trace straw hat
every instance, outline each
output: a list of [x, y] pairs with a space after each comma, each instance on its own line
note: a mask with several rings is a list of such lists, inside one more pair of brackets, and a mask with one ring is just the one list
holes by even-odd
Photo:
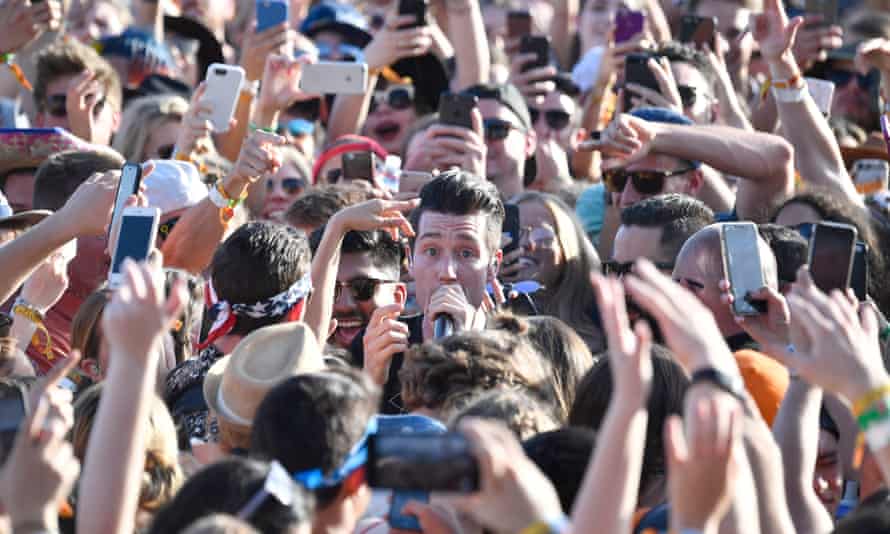
[[290, 322], [262, 328], [251, 333], [238, 344], [231, 355], [220, 359], [211, 368], [205, 378], [203, 386], [204, 397], [208, 405], [220, 419], [241, 428], [249, 428], [259, 405], [267, 393], [281, 382], [296, 375], [323, 370], [325, 366], [320, 348], [311, 330], [304, 323]]

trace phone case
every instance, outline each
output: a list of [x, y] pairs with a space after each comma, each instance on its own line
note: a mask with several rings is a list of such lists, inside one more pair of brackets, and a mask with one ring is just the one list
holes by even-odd
[[365, 180], [373, 182], [374, 174], [374, 155], [370, 152], [351, 152], [343, 154], [342, 159], [342, 175], [345, 180]]
[[765, 285], [757, 240], [757, 227], [751, 223], [727, 223], [721, 227], [721, 246], [724, 270], [729, 280], [733, 296], [733, 312], [738, 316], [757, 315], [766, 311], [762, 304], [751, 301], [746, 298], [750, 291], [759, 289]]
[[616, 13], [615, 20], [615, 26], [614, 35], [615, 43], [624, 43], [643, 31], [645, 22], [645, 16], [641, 11], [625, 10], [621, 10]]
[[520, 54], [536, 54], [537, 58], [524, 64], [522, 68], [523, 72], [533, 69], [548, 66], [550, 57], [550, 41], [548, 37], [542, 36], [537, 36], [527, 35], [522, 37], [519, 50]]
[[[826, 293], [834, 289], [843, 289], [849, 287], [853, 261], [858, 232], [855, 227], [846, 224], [826, 222], [822, 222], [814, 225], [809, 244], [808, 261], [811, 275], [816, 286]], [[819, 241], [833, 239], [837, 238], [836, 243], [823, 244]], [[844, 272], [844, 258], [847, 262]], [[849, 241], [849, 248], [844, 244]], [[842, 235], [843, 241], [839, 240]]]
[[288, 2], [281, 0], [256, 0], [256, 32], [260, 33], [270, 28], [284, 23], [289, 20], [289, 6]]
[[447, 93], [440, 98], [439, 113], [439, 119], [442, 124], [467, 128], [472, 130], [472, 111], [477, 105], [478, 99], [475, 97], [461, 94]]
[[400, 0], [398, 12], [401, 15], [407, 15], [411, 14], [416, 16], [416, 21], [414, 24], [403, 27], [418, 27], [427, 25], [427, 8], [428, 8], [426, 0]]
[[367, 64], [361, 63], [330, 61], [332, 62], [321, 61], [316, 63], [304, 65], [300, 85], [302, 91], [314, 94], [364, 94], [367, 83], [368, 72]]
[[[158, 229], [160, 216], [160, 211], [158, 208], [142, 207], [129, 207], [124, 209], [121, 215], [121, 229], [123, 229], [124, 223], [124, 218], [131, 216], [141, 218], [152, 218], [152, 222], [149, 231], [148, 245], [144, 254], [147, 256], [150, 252], [152, 247], [154, 247]], [[113, 272], [114, 265], [117, 258], [118, 248], [122, 236], [119, 232], [112, 247], [112, 266], [109, 270], [109, 274], [108, 279], [111, 286], [117, 286], [121, 282], [122, 274]]]
[[208, 102], [212, 110], [211, 116], [206, 117], [211, 123], [216, 133], [227, 132], [236, 107], [238, 97], [246, 73], [241, 67], [215, 63], [208, 67], [206, 80], [207, 88], [202, 100]]

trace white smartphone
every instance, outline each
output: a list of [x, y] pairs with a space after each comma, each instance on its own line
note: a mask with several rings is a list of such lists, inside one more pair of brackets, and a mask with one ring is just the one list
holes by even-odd
[[201, 102], [207, 104], [212, 110], [210, 115], [205, 118], [211, 122], [214, 132], [219, 133], [228, 131], [231, 120], [234, 114], [238, 98], [245, 76], [245, 72], [243, 68], [237, 66], [215, 63], [208, 67], [206, 78], [207, 87]]
[[125, 258], [130, 258], [137, 262], [146, 260], [155, 243], [159, 224], [160, 212], [159, 208], [141, 207], [126, 207], [123, 212], [116, 241], [113, 245], [112, 262], [108, 280], [111, 287], [118, 287], [122, 281], [121, 266]]
[[888, 177], [890, 177], [890, 165], [887, 161], [880, 159], [861, 159], [854, 162], [852, 173], [856, 189], [860, 194], [867, 195], [888, 189]]
[[304, 65], [300, 83], [301, 90], [307, 93], [316, 94], [365, 94], [368, 76], [368, 69], [367, 64], [363, 63], [332, 61], [321, 61], [316, 63]]
[[826, 117], [830, 115], [831, 106], [835, 87], [833, 82], [821, 79], [807, 77], [805, 78], [809, 92], [819, 109]]
[[734, 314], [742, 316], [751, 315], [757, 315], [765, 312], [765, 303], [750, 299], [750, 294], [764, 287], [765, 283], [759, 253], [757, 227], [752, 223], [726, 223], [721, 226], [721, 240], [724, 268], [729, 280], [733, 298], [733, 303], [732, 307]]

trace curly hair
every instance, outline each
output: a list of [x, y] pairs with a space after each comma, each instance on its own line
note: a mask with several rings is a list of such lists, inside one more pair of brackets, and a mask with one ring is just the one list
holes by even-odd
[[553, 407], [542, 401], [535, 395], [521, 389], [511, 389], [490, 391], [469, 399], [465, 407], [455, 414], [448, 426], [454, 427], [465, 417], [474, 417], [497, 420], [503, 422], [521, 440], [525, 440], [544, 432], [553, 431], [561, 426], [554, 411]]
[[402, 368], [399, 372], [404, 406], [406, 411], [424, 408], [447, 414], [464, 405], [469, 398], [491, 389], [518, 387], [538, 392], [549, 400], [555, 396], [549, 378], [551, 371], [550, 366], [528, 343], [518, 336], [502, 331], [486, 331], [482, 332], [465, 332], [439, 340], [432, 341], [413, 347], [408, 351]]

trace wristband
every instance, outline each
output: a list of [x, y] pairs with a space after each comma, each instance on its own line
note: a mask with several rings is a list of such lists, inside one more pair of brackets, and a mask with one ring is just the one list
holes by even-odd
[[707, 382], [714, 386], [735, 397], [744, 404], [745, 398], [745, 388], [740, 378], [732, 376], [728, 374], [713, 368], [704, 368], [698, 370], [693, 373], [690, 379], [690, 386], [698, 383]]
[[13, 53], [4, 53], [0, 55], [0, 64], [5, 64], [10, 70], [20, 85], [28, 91], [33, 91], [33, 87], [28, 80], [20, 66], [14, 62], [15, 56]]
[[774, 85], [772, 89], [773, 95], [777, 102], [788, 103], [793, 103], [802, 102], [808, 94], [808, 89], [805, 83], [801, 87], [783, 88], [779, 88]]
[[872, 453], [879, 451], [890, 445], [890, 419], [885, 419], [877, 423], [872, 424], [864, 434], [866, 442]]
[[879, 400], [872, 404], [869, 409], [857, 417], [857, 422], [861, 431], [865, 432], [873, 425], [881, 422], [890, 418], [890, 396], [884, 396]]
[[208, 195], [212, 203], [220, 209], [220, 222], [225, 228], [234, 215], [234, 209], [249, 196], [246, 188], [240, 198], [235, 199], [228, 196], [223, 187], [221, 180], [218, 180], [214, 186], [210, 190]]
[[17, 314], [29, 320], [34, 323], [42, 323], [44, 320], [44, 312], [41, 311], [21, 297], [18, 297], [14, 302], [13, 309], [13, 313]]
[[561, 534], [567, 530], [570, 525], [570, 520], [564, 515], [557, 518], [546, 520], [542, 520], [536, 521], [521, 531], [520, 534]]
[[851, 411], [855, 417], [859, 417], [873, 404], [885, 397], [890, 395], [890, 383], [885, 384], [885, 385], [872, 389], [853, 402]]
[[268, 127], [261, 127], [252, 122], [249, 125], [249, 132], [252, 133], [256, 131], [260, 131], [273, 134], [277, 134], [277, 132], [274, 128]]
[[259, 91], [259, 87], [260, 85], [258, 80], [252, 81], [252, 82], [245, 79], [242, 83], [240, 90], [240, 93], [246, 96], [248, 95], [251, 97], [256, 97]]

